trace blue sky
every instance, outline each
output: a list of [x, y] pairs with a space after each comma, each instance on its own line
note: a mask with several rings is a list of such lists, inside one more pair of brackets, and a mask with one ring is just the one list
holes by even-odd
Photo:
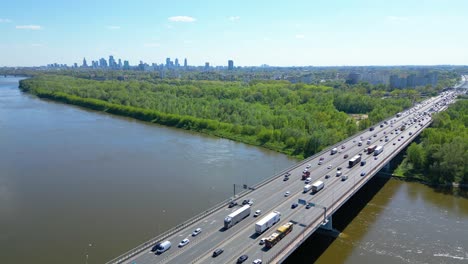
[[132, 64], [136, 64], [141, 60], [148, 63], [163, 63], [166, 57], [183, 59], [187, 58], [190, 65], [201, 65], [208, 61], [212, 65], [226, 65], [228, 59], [233, 59], [236, 66], [260, 65], [265, 64], [283, 66], [313, 65], [318, 66], [345, 65], [468, 64], [468, 1], [464, 0], [299, 0], [280, 1], [252, 0], [213, 0], [182, 1], [136, 0], [128, 1], [88, 0], [68, 1], [48, 0], [36, 1], [17, 0], [2, 2], [0, 6], [0, 66], [24, 66], [43, 65], [56, 62], [70, 64], [77, 61], [80, 65], [84, 56], [89, 61], [112, 55], [117, 58], [127, 59]]

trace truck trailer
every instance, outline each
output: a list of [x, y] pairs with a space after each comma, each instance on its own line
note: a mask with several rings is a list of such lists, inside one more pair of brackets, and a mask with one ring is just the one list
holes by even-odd
[[257, 234], [261, 234], [266, 230], [275, 224], [280, 221], [281, 214], [277, 211], [275, 211], [270, 213], [264, 217], [259, 221], [255, 224], [255, 230]]
[[306, 193], [312, 189], [312, 185], [308, 184], [304, 186], [303, 192]]
[[319, 191], [324, 188], [324, 182], [320, 181], [317, 181], [313, 183], [312, 186], [312, 192], [315, 193]]
[[239, 222], [243, 219], [250, 215], [251, 209], [250, 210], [250, 205], [247, 204], [228, 215], [224, 220], [224, 228], [228, 229], [229, 228], [233, 226]]
[[381, 154], [383, 150], [383, 146], [377, 146], [375, 150], [374, 151], [374, 156], [376, 156], [380, 154], [380, 152]]
[[361, 161], [361, 156], [359, 155], [355, 155], [354, 157], [349, 160], [349, 168], [351, 168], [357, 164]]

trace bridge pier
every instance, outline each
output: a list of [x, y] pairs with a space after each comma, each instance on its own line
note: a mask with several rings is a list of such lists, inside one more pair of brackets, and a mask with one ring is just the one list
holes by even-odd
[[325, 235], [337, 238], [341, 232], [333, 228], [333, 225], [332, 216], [328, 216], [325, 220], [325, 222], [323, 222], [317, 231], [318, 232], [323, 235]]

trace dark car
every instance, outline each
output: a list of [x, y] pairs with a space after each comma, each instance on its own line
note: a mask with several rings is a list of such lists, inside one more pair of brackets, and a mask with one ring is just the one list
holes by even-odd
[[296, 208], [298, 205], [297, 203], [293, 203], [291, 206], [292, 209]]
[[289, 180], [289, 177], [285, 177], [284, 176], [283, 181], [285, 181]]
[[374, 129], [374, 127], [370, 127], [369, 130], [369, 131], [373, 131]]
[[235, 201], [231, 201], [228, 206], [230, 208], [234, 207], [235, 206], [239, 204]]
[[364, 166], [366, 163], [366, 161], [364, 160], [361, 161], [361, 166]]
[[247, 255], [243, 255], [239, 257], [237, 261], [237, 263], [241, 263], [245, 262], [248, 258], [248, 256]]
[[348, 154], [345, 154], [344, 156], [344, 160], [345, 159], [349, 157]]
[[325, 177], [325, 179], [329, 179], [330, 177], [330, 175], [328, 173]]
[[361, 171], [361, 176], [365, 176], [366, 174], [366, 172], [364, 170], [362, 173]]
[[342, 167], [337, 167], [337, 169], [338, 171], [342, 169]]
[[309, 203], [308, 203], [305, 208], [308, 209], [309, 209], [313, 206]]
[[222, 249], [217, 249], [213, 252], [212, 257], [216, 257], [223, 253], [225, 251]]
[[245, 199], [244, 201], [243, 199], [242, 205], [244, 205], [248, 204], [249, 200]]

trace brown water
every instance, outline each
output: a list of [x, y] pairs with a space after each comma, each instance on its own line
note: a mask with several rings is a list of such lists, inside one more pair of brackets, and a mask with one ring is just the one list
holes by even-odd
[[[16, 78], [0, 78], [0, 263], [87, 263], [101, 263], [118, 255], [157, 234], [170, 228], [230, 196], [234, 184], [254, 184], [280, 170], [292, 165], [295, 161], [279, 154], [227, 140], [210, 137], [179, 130], [148, 124], [42, 100], [19, 92]], [[466, 192], [456, 195], [436, 191], [420, 184], [375, 178], [334, 215], [334, 226], [343, 233], [337, 240], [315, 234], [288, 259], [286, 263], [416, 263], [468, 263], [468, 201]]]
[[85, 263], [88, 254], [88, 263], [102, 263], [115, 257], [163, 231], [170, 228], [228, 198], [233, 193], [233, 184], [244, 184], [252, 185], [273, 174], [292, 165], [295, 161], [277, 153], [235, 142], [122, 118], [46, 101], [21, 93], [18, 89], [18, 79], [0, 77], [0, 263]]

